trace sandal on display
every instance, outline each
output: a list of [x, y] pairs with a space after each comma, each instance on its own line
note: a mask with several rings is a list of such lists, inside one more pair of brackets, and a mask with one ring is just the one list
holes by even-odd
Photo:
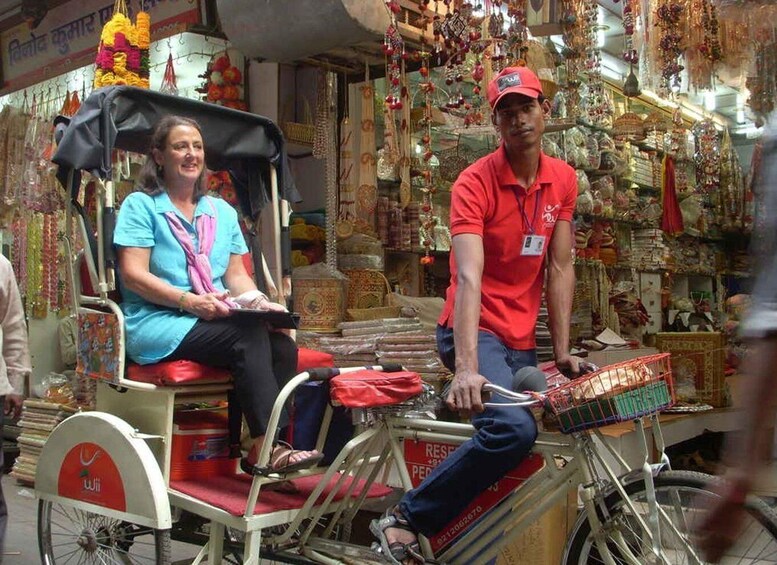
[[404, 543], [397, 541], [389, 543], [385, 533], [388, 528], [395, 528], [417, 534], [406, 519], [399, 511], [397, 507], [387, 509], [381, 518], [372, 520], [370, 524], [370, 530], [379, 541], [372, 544], [373, 550], [388, 563], [395, 565], [403, 565], [409, 558], [413, 563], [423, 565], [427, 562], [421, 552], [420, 545], [417, 539], [412, 542]]
[[[277, 445], [273, 448], [270, 458], [269, 466], [264, 469], [250, 463], [247, 458], [241, 458], [240, 463], [241, 470], [246, 473], [253, 475], [266, 475], [272, 473], [278, 473], [282, 474], [305, 469], [315, 466], [323, 459], [324, 454], [314, 450], [294, 450], [291, 445], [285, 442], [279, 441]], [[304, 453], [311, 454], [301, 459], [297, 458]]]

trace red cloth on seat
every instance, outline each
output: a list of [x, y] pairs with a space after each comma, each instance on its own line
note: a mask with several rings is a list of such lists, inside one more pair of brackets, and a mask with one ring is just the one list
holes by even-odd
[[[228, 382], [231, 378], [230, 372], [225, 369], [217, 368], [186, 360], [177, 360], [144, 365], [129, 362], [127, 366], [127, 377], [131, 380], [154, 384], [158, 386], [187, 384], [192, 383], [215, 383]], [[298, 358], [297, 373], [316, 367], [334, 367], [333, 357], [331, 354], [304, 348], [300, 348]]]
[[330, 381], [330, 395], [333, 404], [353, 408], [381, 406], [402, 402], [422, 392], [422, 379], [418, 373], [407, 371], [387, 372], [365, 369], [335, 376]]
[[193, 361], [183, 360], [177, 360], [144, 365], [128, 362], [127, 367], [127, 375], [128, 379], [140, 382], [150, 383], [158, 386], [187, 384], [196, 382], [201, 383], [219, 383], [231, 381], [231, 375], [228, 370], [204, 365]]
[[326, 367], [334, 367], [334, 359], [332, 354], [300, 347], [298, 350], [298, 355], [297, 372], [301, 373], [313, 368]]

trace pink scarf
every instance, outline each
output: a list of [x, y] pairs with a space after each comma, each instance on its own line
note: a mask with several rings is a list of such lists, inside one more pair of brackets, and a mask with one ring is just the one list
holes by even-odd
[[[207, 200], [213, 212], [214, 216], [203, 213], [193, 221], [197, 232], [199, 244], [199, 253], [195, 252], [190, 236], [175, 212], [165, 212], [164, 215], [173, 234], [181, 246], [186, 257], [189, 277], [192, 286], [193, 292], [197, 294], [216, 293], [220, 291], [214, 287], [212, 280], [212, 270], [209, 257], [215, 238], [216, 226], [215, 208], [211, 202]], [[227, 298], [222, 301], [231, 307], [236, 306], [232, 299]]]

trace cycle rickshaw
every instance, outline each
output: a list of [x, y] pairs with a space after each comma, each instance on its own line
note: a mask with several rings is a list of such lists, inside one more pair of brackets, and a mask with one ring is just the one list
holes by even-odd
[[[54, 159], [68, 192], [68, 214], [77, 216], [86, 245], [82, 260], [96, 290], [95, 296], [73, 290], [81, 341], [87, 340], [78, 363], [80, 370], [98, 379], [97, 410], [73, 415], [55, 428], [40, 455], [35, 487], [39, 502], [39, 545], [43, 564], [171, 562], [170, 537], [202, 546], [192, 563], [259, 563], [265, 558], [276, 562], [344, 564], [382, 562], [368, 546], [349, 543], [354, 521], [368, 499], [386, 500], [395, 488], [410, 490], [435, 463], [430, 454], [446, 452], [472, 436], [469, 424], [437, 421], [430, 414], [434, 395], [414, 376], [394, 366], [344, 369], [304, 367], [279, 394], [268, 429], [277, 427], [280, 408], [297, 387], [309, 381], [328, 381], [334, 401], [349, 408], [357, 430], [327, 467], [302, 470], [286, 476], [270, 473], [248, 477], [222, 472], [189, 480], [174, 477], [173, 430], [176, 408], [225, 398], [231, 388], [226, 374], [193, 364], [145, 368], [125, 364], [122, 313], [109, 293], [114, 289], [111, 237], [114, 205], [112, 152], [116, 149], [142, 152], [155, 122], [168, 112], [195, 118], [202, 124], [208, 167], [231, 172], [244, 214], [253, 220], [266, 202], [272, 207], [276, 229], [275, 282], [280, 289], [284, 275], [281, 219], [285, 216], [281, 200], [292, 192], [280, 129], [268, 119], [238, 111], [129, 87], [111, 87], [93, 92], [70, 122], [59, 123], [63, 133]], [[669, 356], [661, 355], [596, 372], [586, 379], [590, 394], [573, 382], [541, 398], [492, 389], [519, 405], [548, 403], [567, 434], [541, 432], [532, 454], [515, 470], [478, 499], [434, 539], [421, 539], [424, 555], [449, 564], [489, 563], [500, 549], [578, 484], [581, 511], [569, 536], [563, 563], [702, 563], [691, 539], [692, 523], [703, 511], [705, 498], [714, 497], [705, 475], [669, 471], [666, 459], [652, 465], [642, 417], [650, 417], [658, 452], [664, 449], [655, 413], [673, 401]], [[751, 500], [746, 543], [730, 555], [746, 563], [777, 553], [777, 518], [762, 502]], [[633, 470], [603, 439], [596, 427], [609, 422], [635, 420], [644, 440], [645, 464]], [[77, 201], [81, 170], [90, 172], [97, 181], [97, 238], [93, 238]], [[288, 495], [268, 489], [270, 484], [291, 478], [299, 491]], [[333, 411], [328, 405], [315, 446], [322, 450]], [[255, 272], [263, 273], [260, 244], [253, 240]], [[351, 378], [371, 385], [370, 394], [354, 394]], [[269, 460], [269, 442], [259, 455], [260, 466]], [[81, 288], [72, 267], [73, 289]]]

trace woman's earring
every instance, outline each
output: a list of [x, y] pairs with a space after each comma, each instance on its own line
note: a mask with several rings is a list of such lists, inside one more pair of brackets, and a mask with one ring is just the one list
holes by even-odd
[[162, 165], [157, 165], [157, 176], [162, 177], [164, 172], [164, 169]]

